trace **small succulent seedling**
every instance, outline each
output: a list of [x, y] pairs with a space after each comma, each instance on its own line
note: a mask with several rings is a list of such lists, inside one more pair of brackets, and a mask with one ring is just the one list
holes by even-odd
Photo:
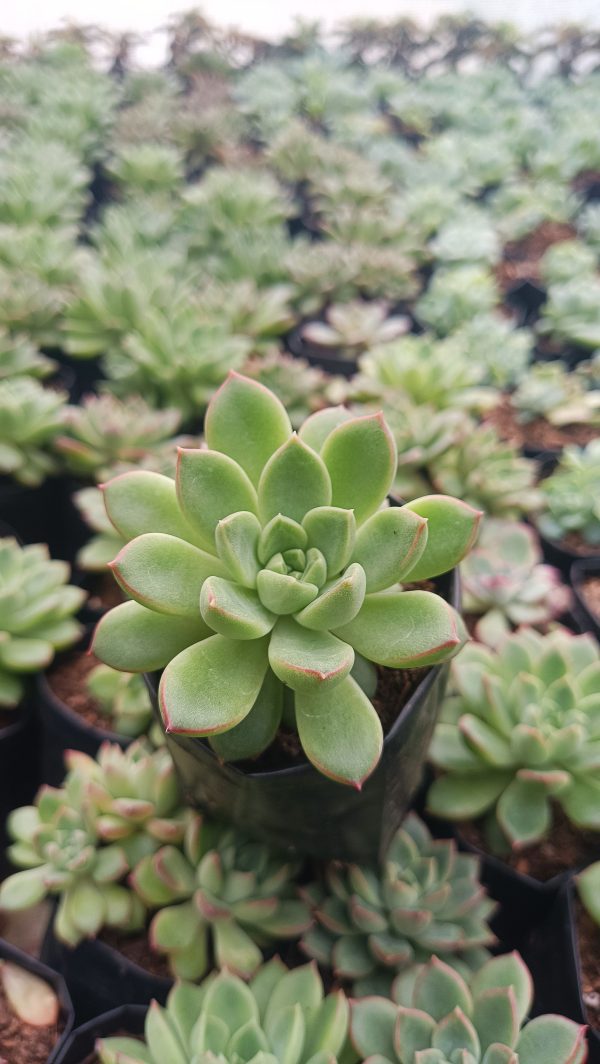
[[306, 756], [324, 775], [359, 788], [380, 760], [383, 738], [379, 716], [355, 676], [366, 676], [365, 686], [374, 689], [376, 665], [392, 668], [422, 667], [449, 660], [467, 638], [459, 615], [439, 595], [423, 590], [402, 591], [398, 581], [431, 578], [449, 570], [467, 553], [475, 537], [480, 513], [455, 500], [431, 495], [401, 507], [382, 508], [396, 472], [396, 447], [381, 413], [358, 418], [342, 407], [323, 410], [307, 420], [297, 436], [292, 431], [287, 412], [272, 393], [251, 380], [233, 373], [210, 403], [205, 422], [207, 449], [181, 449], [175, 481], [144, 471], [125, 473], [104, 486], [107, 512], [116, 529], [129, 541], [111, 565], [118, 582], [132, 600], [107, 613], [96, 630], [93, 652], [110, 666], [131, 672], [164, 669], [158, 694], [167, 732], [206, 737], [223, 761], [256, 757], [272, 742], [282, 718], [285, 686], [293, 691], [292, 725], [296, 727]]
[[559, 541], [571, 533], [577, 533], [589, 547], [594, 548], [600, 546], [600, 439], [595, 439], [585, 447], [565, 447], [556, 470], [541, 482], [543, 508], [537, 520], [538, 527], [544, 536]]
[[585, 1028], [561, 1016], [543, 1015], [525, 1023], [534, 996], [531, 975], [517, 953], [494, 957], [467, 981], [435, 956], [414, 980], [397, 980], [392, 1001], [375, 997], [352, 1002], [350, 1031], [353, 1045], [363, 1059], [376, 1060], [381, 1064], [584, 1064], [587, 1056]]
[[322, 983], [315, 965], [306, 965], [288, 971], [279, 959], [275, 958], [259, 970], [248, 985], [229, 971], [210, 976], [198, 987], [179, 982], [171, 991], [164, 1009], [154, 1001], [147, 1012], [144, 1041], [117, 1037], [98, 1040], [97, 1049], [101, 1064], [166, 1064], [187, 1064], [191, 1061], [215, 1060], [277, 1064], [336, 1064], [345, 1049], [348, 1029], [349, 1005], [343, 993], [338, 991], [325, 996]]
[[27, 675], [44, 669], [52, 662], [56, 650], [66, 648], [75, 642], [81, 634], [81, 627], [74, 619], [74, 615], [86, 599], [82, 589], [67, 584], [70, 572], [68, 563], [51, 559], [46, 545], [37, 544], [21, 547], [14, 538], [0, 539], [0, 707], [10, 709], [18, 704], [24, 694], [24, 680]]
[[591, 636], [574, 636], [562, 628], [544, 636], [526, 627], [503, 640], [496, 650], [473, 643], [465, 649], [453, 670], [454, 695], [446, 700], [430, 749], [430, 760], [441, 773], [428, 792], [428, 806], [432, 813], [457, 821], [484, 817], [490, 848], [499, 852], [535, 844], [547, 835], [552, 825], [552, 802], [558, 803], [576, 828], [600, 830], [600, 721], [598, 717], [598, 694], [600, 679], [600, 659], [597, 645]]
[[0, 473], [11, 477], [27, 487], [36, 487], [52, 474], [58, 472], [58, 464], [52, 449], [54, 442], [61, 430], [63, 414], [67, 396], [60, 392], [44, 388], [38, 380], [28, 377], [11, 377], [0, 381]]
[[108, 666], [101, 664], [94, 668], [87, 677], [86, 685], [88, 691], [105, 715], [110, 718], [115, 731], [123, 735], [135, 737], [147, 731], [152, 719], [152, 708], [149, 695], [143, 679], [139, 674], [130, 674], [112, 669]]
[[326, 322], [313, 321], [303, 327], [302, 336], [307, 342], [326, 348], [334, 348], [355, 354], [375, 346], [388, 344], [407, 331], [410, 324], [409, 319], [401, 316], [388, 316], [388, 306], [384, 303], [355, 301], [344, 304], [337, 304], [330, 307], [326, 316]]
[[148, 909], [158, 910], [152, 920], [149, 933], [152, 948], [167, 955], [174, 976], [197, 980], [207, 972], [212, 958], [219, 968], [225, 968], [248, 979], [263, 961], [262, 949], [284, 939], [297, 938], [312, 923], [309, 908], [299, 897], [295, 881], [300, 865], [262, 843], [256, 842], [234, 829], [223, 828], [195, 817], [188, 826], [182, 849], [168, 846], [141, 860], [129, 881]]
[[380, 993], [387, 996], [396, 973], [416, 970], [435, 953], [464, 973], [481, 965], [489, 956], [486, 947], [495, 940], [487, 922], [495, 908], [478, 879], [478, 859], [458, 852], [453, 841], [434, 840], [423, 822], [412, 812], [396, 833], [380, 868], [334, 863], [327, 868], [325, 889], [312, 886], [305, 893], [315, 907], [318, 926], [308, 931], [302, 940], [303, 949], [320, 963], [332, 968], [337, 978], [351, 980], [354, 995]]
[[557, 427], [580, 424], [600, 427], [600, 393], [597, 389], [598, 379], [598, 367], [589, 362], [591, 373], [580, 370], [570, 371], [561, 361], [535, 364], [522, 379], [511, 398], [511, 404], [516, 411], [518, 420], [526, 424], [539, 416]]

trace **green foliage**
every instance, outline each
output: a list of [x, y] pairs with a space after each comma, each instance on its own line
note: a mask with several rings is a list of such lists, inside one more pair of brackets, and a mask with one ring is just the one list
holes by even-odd
[[553, 340], [566, 342], [592, 351], [600, 346], [600, 278], [595, 275], [574, 278], [551, 284], [548, 291], [548, 299], [543, 309], [543, 315], [537, 327], [540, 334], [547, 335]]
[[518, 420], [525, 423], [541, 416], [553, 425], [559, 426], [583, 424], [600, 426], [600, 375], [593, 363], [581, 367], [572, 372], [560, 361], [534, 364], [522, 379], [511, 397], [511, 404], [516, 411]]
[[52, 452], [52, 447], [63, 425], [66, 396], [62, 393], [43, 388], [37, 380], [26, 377], [15, 377], [0, 381], [0, 472], [8, 475], [24, 485], [35, 487], [58, 470], [58, 464]]
[[479, 967], [489, 956], [486, 947], [495, 940], [487, 922], [495, 907], [479, 883], [477, 858], [459, 853], [453, 841], [434, 840], [423, 822], [411, 812], [393, 838], [380, 868], [333, 863], [327, 868], [324, 887], [312, 886], [305, 891], [315, 910], [318, 925], [303, 936], [302, 945], [306, 953], [333, 971], [336, 979], [350, 980], [354, 996], [381, 994], [388, 997], [393, 979], [400, 972], [411, 978], [435, 953], [463, 975]]
[[474, 643], [468, 646], [455, 664], [453, 675], [454, 695], [446, 701], [430, 750], [430, 759], [442, 773], [429, 790], [428, 805], [431, 811], [450, 819], [465, 820], [484, 817], [489, 846], [498, 851], [532, 845], [545, 837], [552, 830], [552, 803], [559, 805], [576, 828], [598, 830], [600, 823], [600, 734], [597, 709], [600, 660], [597, 645], [591, 636], [574, 636], [561, 628], [545, 636], [527, 627], [504, 639], [495, 650]]
[[166, 1052], [170, 1064], [185, 1064], [192, 1060], [215, 1059], [220, 1061], [259, 1062], [274, 1064], [319, 1064], [325, 1059], [335, 1064], [341, 1060], [347, 1037], [349, 1010], [348, 1002], [340, 990], [326, 996], [316, 966], [308, 965], [289, 971], [276, 957], [260, 969], [248, 985], [231, 972], [210, 975], [199, 988], [179, 983], [171, 990], [165, 1009], [154, 1002], [147, 1012], [144, 1042], [122, 1037], [100, 1039], [98, 1046], [100, 1064], [115, 1064], [125, 1058], [133, 1064], [164, 1064]]
[[136, 737], [147, 731], [152, 719], [152, 708], [149, 695], [142, 677], [136, 674], [123, 673], [102, 664], [95, 667], [89, 674], [86, 681], [87, 691], [94, 699], [102, 711], [110, 720], [114, 731], [126, 736]]
[[19, 377], [44, 378], [52, 374], [56, 365], [52, 360], [41, 354], [27, 338], [16, 335], [12, 336], [0, 329], [0, 381], [10, 378]]
[[47, 546], [39, 544], [22, 547], [12, 538], [0, 539], [0, 707], [10, 709], [18, 704], [24, 693], [26, 675], [46, 668], [52, 661], [56, 650], [68, 647], [81, 635], [81, 629], [73, 616], [82, 605], [86, 597], [81, 588], [68, 585], [70, 570], [67, 563], [50, 559]]
[[388, 307], [385, 303], [353, 301], [345, 304], [336, 304], [327, 309], [325, 322], [315, 321], [307, 323], [302, 330], [302, 337], [311, 344], [321, 347], [338, 349], [343, 353], [351, 356], [382, 344], [388, 344], [408, 329], [409, 325], [408, 319], [397, 316], [388, 317]]
[[382, 1064], [490, 1064], [584, 1064], [587, 1056], [586, 1029], [561, 1016], [545, 1015], [526, 1022], [533, 998], [532, 977], [518, 953], [496, 956], [467, 980], [435, 956], [416, 980], [398, 980], [394, 995], [396, 1004], [378, 997], [352, 1002], [351, 1035], [353, 1045], [362, 1058], [375, 1059]]
[[573, 532], [582, 537], [586, 545], [593, 548], [600, 544], [600, 440], [594, 440], [584, 448], [566, 447], [554, 472], [540, 483], [544, 507], [537, 520], [540, 531], [549, 538], [559, 540]]
[[356, 418], [343, 408], [324, 409], [307, 420], [297, 435], [293, 434], [287, 412], [273, 394], [249, 379], [233, 373], [211, 402], [204, 422], [208, 450], [181, 449], [175, 481], [140, 470], [117, 478], [104, 487], [107, 512], [115, 528], [129, 541], [111, 565], [118, 582], [132, 601], [108, 613], [98, 626], [93, 649], [108, 665], [128, 671], [150, 671], [164, 666], [159, 698], [166, 732], [207, 736], [217, 755], [225, 761], [256, 757], [270, 744], [282, 720], [284, 685], [293, 692], [295, 722], [305, 754], [326, 775], [359, 788], [378, 763], [382, 747], [382, 728], [374, 707], [352, 674], [356, 656], [386, 667], [419, 667], [450, 659], [464, 643], [464, 629], [457, 613], [432, 591], [402, 592], [396, 585], [401, 579], [422, 580], [449, 570], [466, 554], [476, 533], [479, 513], [456, 501], [430, 495], [402, 508], [381, 509], [396, 473], [395, 443], [381, 414]]
[[465, 324], [477, 315], [490, 312], [499, 300], [493, 277], [487, 270], [477, 265], [466, 264], [437, 269], [424, 295], [419, 299], [415, 309], [419, 320], [428, 325], [439, 335], [446, 336]]
[[125, 197], [155, 195], [159, 194], [174, 195], [183, 183], [183, 162], [178, 152], [172, 147], [155, 143], [124, 144], [110, 161], [107, 168], [108, 172], [116, 183], [118, 192]]

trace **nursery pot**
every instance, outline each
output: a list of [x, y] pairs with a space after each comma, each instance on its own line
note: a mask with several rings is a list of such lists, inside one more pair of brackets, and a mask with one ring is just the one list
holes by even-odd
[[587, 564], [594, 561], [600, 561], [600, 547], [596, 548], [590, 547], [589, 555], [583, 555], [571, 550], [560, 541], [547, 538], [538, 530], [541, 545], [545, 562], [558, 568], [563, 575], [566, 582], [570, 582], [571, 570], [575, 562], [581, 561]]
[[319, 345], [303, 339], [300, 328], [296, 328], [289, 334], [287, 346], [294, 357], [304, 359], [312, 366], [320, 369], [329, 375], [340, 376], [350, 379], [357, 372], [357, 360], [334, 353], [343, 350]]
[[73, 484], [68, 477], [57, 476], [48, 478], [38, 487], [27, 487], [8, 477], [0, 477], [0, 521], [10, 526], [23, 544], [47, 543], [51, 557], [72, 562], [78, 550], [89, 537], [89, 532], [71, 499]]
[[4, 723], [0, 731], [0, 877], [7, 873], [10, 867], [6, 855], [7, 836], [6, 819], [12, 809], [31, 803], [39, 784], [40, 775], [39, 723], [31, 697], [26, 696], [17, 708], [2, 713]]
[[[234, 823], [277, 847], [326, 859], [334, 858], [361, 861], [376, 860], [385, 850], [407, 811], [420, 784], [429, 743], [445, 691], [448, 664], [428, 669], [399, 713], [384, 740], [381, 760], [360, 791], [333, 781], [320, 773], [308, 762], [277, 770], [244, 772], [233, 764], [222, 764], [204, 739], [168, 734], [167, 742], [180, 776], [186, 801]], [[440, 579], [438, 587], [455, 607], [459, 604], [458, 574], [454, 571]], [[151, 675], [147, 679], [156, 713], [160, 719], [157, 701], [157, 676]]]
[[[97, 1038], [126, 1034], [130, 1036], [143, 1035], [147, 1008], [141, 1005], [122, 1005], [89, 1021], [76, 1029], [65, 1042], [53, 1064], [87, 1064], [92, 1056]], [[164, 1064], [169, 1064], [165, 1059]]]
[[[132, 742], [131, 737], [121, 735], [111, 730], [98, 728], [90, 724], [53, 692], [46, 674], [41, 674], [36, 681], [36, 698], [39, 709], [42, 739], [41, 760], [41, 778], [44, 783], [59, 787], [64, 777], [64, 754], [66, 750], [73, 749], [81, 751], [94, 757], [103, 742], [116, 743], [124, 749]], [[60, 655], [57, 660], [64, 660], [74, 652], [84, 653], [89, 643], [90, 631], [88, 630], [81, 641], [75, 648]]]
[[570, 572], [570, 582], [574, 592], [575, 600], [574, 615], [582, 631], [590, 632], [600, 641], [600, 614], [594, 613], [586, 601], [583, 591], [583, 586], [588, 579], [593, 578], [600, 580], [600, 557], [586, 559], [580, 559], [572, 564]]
[[[585, 1005], [583, 999], [576, 913], [576, 893], [572, 877], [564, 883], [546, 919], [534, 933], [525, 957], [534, 979], [535, 991], [534, 1014], [557, 1012], [581, 1024], [587, 1024]], [[600, 1064], [600, 1033], [588, 1026], [588, 1064]]]
[[64, 979], [69, 990], [78, 1022], [82, 1023], [123, 1004], [146, 1005], [153, 999], [164, 1005], [173, 980], [155, 975], [130, 960], [115, 948], [99, 939], [84, 940], [74, 948], [68, 947], [56, 938], [51, 920], [42, 946], [41, 957], [44, 962], [58, 971]]
[[0, 938], [0, 960], [8, 961], [27, 971], [43, 980], [52, 988], [57, 996], [60, 1007], [60, 1019], [61, 1033], [57, 1037], [56, 1043], [44, 1064], [56, 1064], [62, 1059], [62, 1051], [73, 1028], [74, 1012], [70, 996], [64, 981], [60, 975], [33, 957]]

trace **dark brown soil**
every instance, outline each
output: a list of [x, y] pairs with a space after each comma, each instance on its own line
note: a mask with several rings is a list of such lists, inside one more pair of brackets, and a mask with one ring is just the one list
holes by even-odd
[[[551, 834], [539, 843], [524, 850], [519, 850], [502, 859], [510, 867], [521, 874], [545, 882], [563, 871], [576, 869], [600, 856], [600, 834], [576, 830], [570, 823], [558, 805], [554, 810], [553, 824]], [[459, 825], [460, 832], [467, 842], [484, 852], [488, 852], [482, 822], [466, 822]]]
[[572, 183], [572, 186], [575, 191], [580, 194], [585, 194], [589, 189], [598, 184], [600, 184], [600, 170], [586, 170], [579, 173]]
[[120, 604], [124, 601], [124, 596], [119, 586], [109, 573], [100, 575], [94, 579], [90, 594], [86, 604], [91, 610], [98, 611], [106, 611]]
[[505, 290], [527, 281], [534, 283], [540, 283], [539, 261], [550, 246], [577, 236], [571, 224], [548, 221], [541, 224], [536, 230], [520, 240], [507, 243], [504, 249], [504, 258], [496, 268], [496, 276], [501, 287]]
[[583, 598], [588, 609], [594, 616], [600, 618], [600, 577], [589, 577], [580, 587], [580, 593]]
[[154, 976], [166, 979], [173, 979], [166, 958], [156, 953], [151, 950], [147, 932], [134, 935], [126, 935], [116, 930], [104, 929], [100, 936], [100, 940], [120, 953], [130, 961]]
[[69, 655], [53, 668], [47, 675], [49, 685], [54, 694], [89, 725], [107, 732], [114, 732], [111, 717], [101, 712], [96, 700], [87, 693], [86, 680], [89, 674], [100, 662], [95, 656], [84, 651], [79, 651]]
[[558, 450], [569, 444], [585, 445], [598, 436], [598, 430], [591, 426], [580, 424], [558, 427], [552, 425], [544, 417], [538, 417], [527, 423], [520, 423], [509, 396], [505, 395], [493, 409], [486, 413], [484, 420], [494, 426], [502, 438], [521, 448], [525, 446], [540, 450]]
[[571, 531], [563, 539], [559, 541], [559, 546], [577, 555], [584, 557], [594, 557], [600, 555], [600, 545], [593, 546], [588, 543], [579, 532]]
[[38, 1027], [23, 1023], [12, 1011], [2, 988], [0, 988], [0, 1061], [4, 1064], [44, 1064], [61, 1034], [61, 1022], [57, 1026], [45, 1027]]
[[600, 929], [587, 912], [579, 900], [576, 901], [576, 919], [580, 964], [582, 997], [585, 1005], [587, 1022], [596, 1030], [600, 1030]]

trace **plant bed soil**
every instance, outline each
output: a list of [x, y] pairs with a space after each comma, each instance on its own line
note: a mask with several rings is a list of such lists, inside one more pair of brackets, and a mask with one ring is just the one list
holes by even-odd
[[578, 424], [558, 427], [553, 425], [543, 417], [537, 417], [526, 423], [519, 421], [509, 396], [504, 395], [497, 406], [486, 413], [484, 420], [494, 426], [502, 438], [521, 448], [526, 448], [531, 452], [559, 451], [565, 446], [573, 444], [581, 446], [585, 445], [598, 436], [598, 430], [590, 425]]
[[9, 1064], [45, 1064], [50, 1054], [61, 1035], [63, 1027], [60, 1018], [57, 1025], [38, 1027], [23, 1022], [12, 1010], [2, 988], [0, 986], [0, 1060]]
[[539, 262], [547, 250], [553, 245], [576, 237], [576, 230], [568, 223], [545, 221], [532, 232], [520, 240], [508, 242], [505, 246], [503, 259], [496, 268], [496, 277], [501, 287], [506, 290], [524, 281], [532, 281], [536, 283], [540, 282]]
[[551, 834], [539, 843], [526, 849], [516, 851], [507, 856], [499, 856], [489, 853], [482, 824], [475, 822], [460, 823], [459, 831], [464, 840], [472, 847], [502, 862], [521, 875], [545, 883], [564, 872], [582, 867], [600, 856], [600, 834], [576, 830], [570, 823], [560, 808], [555, 806]]
[[577, 898], [576, 905], [576, 924], [580, 965], [580, 972], [582, 997], [585, 1008], [587, 1021], [596, 1031], [600, 1031], [600, 929]]
[[87, 691], [86, 681], [91, 671], [101, 662], [92, 654], [85, 651], [76, 651], [57, 663], [47, 674], [47, 681], [53, 694], [90, 726], [109, 733], [108, 738], [113, 732], [112, 721], [110, 716], [102, 712], [97, 702]]
[[131, 962], [157, 978], [171, 980], [173, 977], [166, 958], [151, 949], [147, 932], [134, 935], [128, 935], [112, 929], [104, 929], [99, 937], [102, 942], [119, 953]]

